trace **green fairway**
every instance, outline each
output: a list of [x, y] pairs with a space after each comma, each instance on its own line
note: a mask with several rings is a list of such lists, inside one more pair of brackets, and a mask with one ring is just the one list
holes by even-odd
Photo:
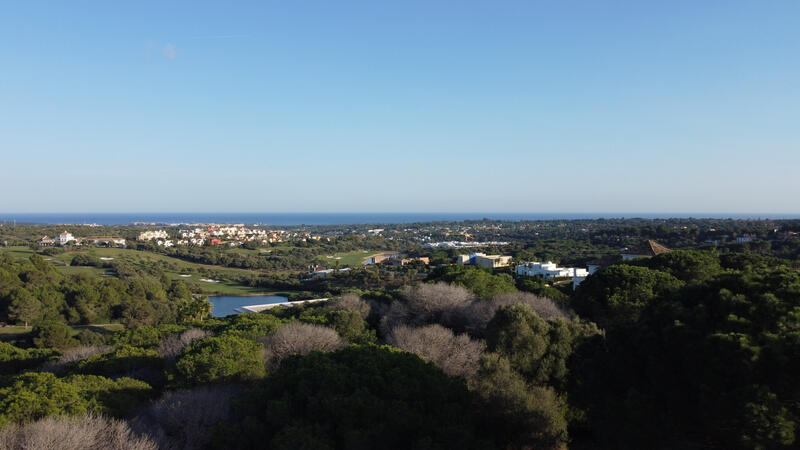
[[[100, 258], [113, 258], [103, 261], [110, 263], [117, 261], [125, 262], [138, 269], [146, 270], [158, 267], [169, 277], [173, 279], [181, 279], [190, 285], [198, 288], [208, 295], [269, 295], [273, 293], [260, 288], [255, 288], [228, 281], [224, 279], [219, 282], [202, 281], [213, 277], [207, 274], [213, 271], [219, 277], [235, 279], [244, 275], [250, 275], [259, 273], [258, 271], [201, 264], [194, 263], [152, 252], [118, 248], [92, 248], [68, 252], [53, 256], [43, 256], [62, 273], [71, 275], [76, 274], [87, 274], [95, 276], [113, 276], [113, 269], [90, 266], [69, 266], [70, 261], [77, 253], [85, 253]], [[27, 259], [34, 253], [31, 249], [24, 247], [8, 247], [0, 250], [8, 253], [17, 258]], [[190, 276], [181, 278], [181, 274]]]
[[373, 255], [384, 253], [382, 252], [377, 252], [373, 250], [360, 250], [323, 256], [322, 255], [319, 259], [321, 265], [330, 268], [336, 267], [338, 262], [338, 267], [359, 267], [363, 265], [366, 258]]

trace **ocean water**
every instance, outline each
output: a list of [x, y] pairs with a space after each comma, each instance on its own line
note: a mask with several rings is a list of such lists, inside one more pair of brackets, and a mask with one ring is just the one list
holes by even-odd
[[496, 220], [520, 221], [527, 220], [560, 220], [614, 218], [664, 218], [687, 217], [748, 219], [779, 219], [800, 218], [800, 214], [791, 215], [783, 214], [746, 214], [740, 213], [722, 214], [674, 213], [503, 213], [371, 213], [156, 213], [125, 213], [0, 213], [0, 222], [10, 223], [71, 224], [123, 225], [135, 222], [176, 223], [238, 223], [282, 226], [303, 225], [334, 225], [407, 223], [441, 221], [479, 220], [485, 218]]

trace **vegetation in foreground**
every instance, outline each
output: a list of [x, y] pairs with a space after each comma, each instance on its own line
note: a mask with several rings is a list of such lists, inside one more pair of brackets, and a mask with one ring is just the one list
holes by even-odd
[[[8, 336], [0, 345], [0, 444], [12, 447], [43, 445], [63, 433], [63, 448], [85, 448], [100, 443], [125, 448], [376, 448], [796, 448], [800, 393], [795, 382], [800, 372], [800, 275], [791, 261], [745, 252], [681, 250], [650, 259], [612, 265], [587, 278], [574, 294], [562, 289], [556, 301], [544, 297], [545, 287], [504, 273], [454, 266], [431, 269], [424, 281], [333, 296], [330, 302], [216, 319], [208, 317], [204, 304], [185, 282], [137, 270], [117, 278], [64, 275], [37, 254], [26, 259], [0, 255], [0, 320], [27, 321], [32, 332]], [[94, 321], [119, 322], [125, 329], [88, 328], [78, 325]], [[83, 430], [80, 438], [64, 429]]]

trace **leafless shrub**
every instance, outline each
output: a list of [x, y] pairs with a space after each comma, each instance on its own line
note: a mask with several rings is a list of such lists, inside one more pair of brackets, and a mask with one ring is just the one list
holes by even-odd
[[193, 328], [180, 333], [173, 334], [167, 337], [160, 342], [158, 350], [161, 356], [170, 361], [175, 359], [185, 347], [189, 346], [193, 341], [214, 335], [209, 331]]
[[113, 348], [110, 346], [81, 346], [68, 349], [65, 350], [57, 361], [52, 361], [45, 364], [41, 370], [43, 371], [55, 373], [60, 373], [64, 370], [66, 365], [84, 360], [94, 355], [108, 353]]
[[149, 433], [157, 441], [160, 449], [197, 449], [206, 447], [209, 439], [208, 430], [215, 425], [230, 418], [231, 412], [231, 398], [241, 390], [233, 386], [215, 386], [169, 392], [138, 413], [131, 423], [134, 429]]
[[455, 335], [452, 331], [437, 324], [416, 328], [403, 325], [394, 328], [388, 337], [388, 342], [392, 345], [409, 352], [417, 354], [439, 366], [445, 373], [470, 379], [477, 373], [481, 356], [485, 348], [485, 344], [479, 341], [472, 340], [465, 334]]
[[449, 310], [444, 314], [441, 323], [455, 330], [466, 332], [475, 337], [482, 337], [487, 324], [494, 316], [497, 310], [502, 306], [517, 304], [526, 304], [543, 319], [562, 318], [569, 318], [569, 315], [550, 299], [523, 292], [499, 294], [490, 300], [475, 300], [471, 302]]
[[501, 306], [516, 304], [526, 304], [543, 319], [548, 320], [554, 318], [563, 318], [568, 319], [571, 317], [552, 300], [544, 297], [540, 297], [534, 294], [526, 292], [514, 292], [510, 293], [499, 294], [492, 299], [492, 303], [497, 305], [495, 309]]
[[333, 329], [327, 327], [296, 322], [291, 322], [281, 327], [272, 335], [267, 337], [262, 340], [265, 346], [266, 360], [269, 368], [275, 368], [283, 358], [292, 354], [304, 355], [314, 350], [332, 351], [341, 347], [346, 343]]
[[382, 329], [385, 335], [390, 333], [393, 328], [402, 324], [411, 325], [419, 325], [429, 323], [437, 323], [452, 310], [468, 304], [474, 299], [474, 295], [467, 289], [442, 282], [434, 284], [423, 284], [405, 287], [402, 292], [405, 299], [404, 303], [394, 302], [386, 315], [382, 320]]
[[52, 450], [103, 450], [107, 449], [148, 450], [154, 450], [158, 448], [157, 443], [148, 436], [142, 436], [135, 434], [125, 422], [94, 415], [87, 415], [80, 417], [49, 417], [33, 422], [21, 425], [11, 424], [0, 431], [0, 449]]
[[333, 300], [329, 303], [332, 310], [341, 310], [354, 311], [360, 314], [363, 319], [365, 319], [369, 316], [371, 308], [369, 304], [356, 295], [352, 294], [345, 294], [340, 297]]

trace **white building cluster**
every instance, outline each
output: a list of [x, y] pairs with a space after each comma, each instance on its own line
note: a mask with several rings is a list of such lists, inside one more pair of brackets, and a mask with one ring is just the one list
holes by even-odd
[[501, 246], [507, 245], [510, 243], [499, 241], [477, 242], [453, 241], [447, 241], [445, 242], [435, 242], [425, 243], [423, 247], [436, 248], [474, 248], [478, 247]]
[[515, 273], [520, 276], [541, 277], [547, 279], [562, 278], [572, 278], [574, 289], [590, 275], [589, 270], [581, 268], [559, 267], [554, 263], [548, 261], [543, 263], [539, 262], [528, 262], [515, 266]]
[[141, 232], [137, 238], [138, 241], [148, 241], [156, 239], [167, 239], [168, 235], [166, 231], [162, 230], [149, 230], [147, 231]]

